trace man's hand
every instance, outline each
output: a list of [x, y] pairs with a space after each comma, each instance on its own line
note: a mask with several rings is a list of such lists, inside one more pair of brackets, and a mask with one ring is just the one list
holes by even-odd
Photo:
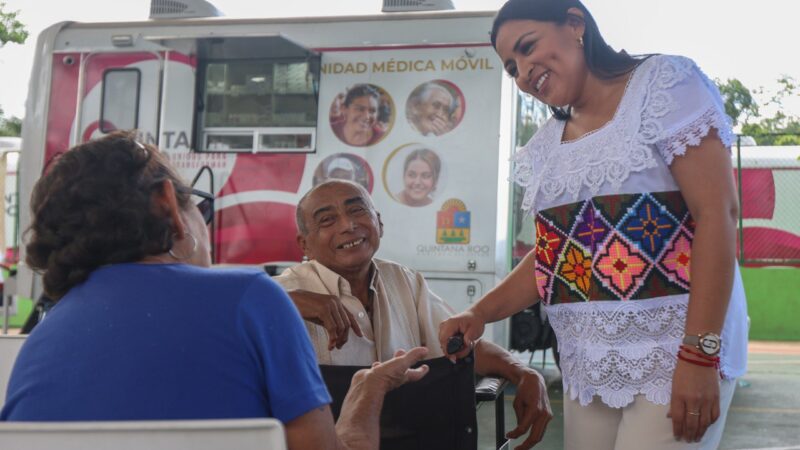
[[362, 369], [355, 373], [351, 381], [350, 387], [343, 403], [340, 416], [336, 424], [336, 431], [341, 443], [337, 448], [356, 449], [377, 449], [379, 445], [379, 420], [385, 394], [390, 391], [408, 382], [417, 381], [427, 374], [429, 369], [427, 365], [423, 365], [415, 369], [410, 368], [428, 355], [428, 349], [423, 347], [416, 347], [407, 352], [398, 349], [393, 359], [381, 363], [375, 362], [370, 369]]
[[428, 373], [429, 368], [426, 364], [414, 369], [410, 368], [428, 355], [428, 349], [424, 347], [416, 347], [407, 352], [401, 349], [396, 351], [392, 359], [384, 362], [377, 362], [373, 363], [371, 369], [364, 369], [356, 373], [354, 379], [360, 376], [366, 379], [367, 382], [381, 390], [385, 393], [397, 388], [406, 383], [417, 381], [423, 377]]
[[517, 386], [517, 393], [514, 400], [513, 405], [517, 419], [517, 427], [506, 434], [508, 438], [517, 438], [523, 435], [530, 429], [528, 438], [514, 450], [528, 450], [541, 440], [548, 424], [553, 417], [544, 379], [541, 374], [531, 369], [526, 369], [524, 373], [520, 378]]
[[288, 294], [298, 309], [303, 319], [322, 326], [326, 329], [329, 337], [328, 351], [334, 348], [341, 348], [348, 340], [349, 329], [352, 328], [354, 333], [360, 337], [364, 336], [354, 316], [344, 306], [339, 298], [326, 294], [321, 294], [303, 290], [290, 290]]

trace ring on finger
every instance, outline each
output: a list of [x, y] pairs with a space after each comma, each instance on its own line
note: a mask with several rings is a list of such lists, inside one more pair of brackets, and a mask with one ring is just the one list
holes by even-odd
[[699, 411], [687, 411], [687, 414], [690, 415], [695, 416], [699, 416], [701, 415]]

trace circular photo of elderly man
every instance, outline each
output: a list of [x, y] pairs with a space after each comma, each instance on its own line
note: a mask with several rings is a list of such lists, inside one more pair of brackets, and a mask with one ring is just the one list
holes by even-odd
[[441, 190], [443, 183], [443, 166], [439, 155], [434, 151], [418, 144], [407, 144], [393, 151], [385, 162], [383, 173], [383, 181], [387, 191], [393, 199], [405, 205], [415, 207], [427, 206], [433, 202], [437, 189]]
[[329, 114], [331, 127], [335, 135], [344, 143], [351, 146], [362, 147], [374, 145], [382, 140], [389, 132], [394, 122], [395, 110], [393, 100], [385, 90], [375, 85], [369, 84], [357, 84], [350, 87], [344, 92], [339, 93], [332, 103]]
[[456, 128], [462, 119], [465, 111], [465, 102], [463, 94], [459, 88], [451, 82], [444, 80], [433, 80], [417, 86], [410, 94], [406, 104], [406, 117], [411, 127], [424, 136], [441, 136]]
[[313, 187], [325, 181], [332, 179], [341, 179], [355, 182], [361, 185], [371, 193], [373, 186], [373, 174], [366, 160], [354, 154], [342, 153], [337, 153], [327, 157], [320, 162], [316, 168], [312, 180]]

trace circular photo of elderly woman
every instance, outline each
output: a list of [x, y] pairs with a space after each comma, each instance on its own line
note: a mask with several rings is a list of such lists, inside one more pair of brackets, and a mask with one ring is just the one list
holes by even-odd
[[426, 206], [432, 203], [436, 195], [437, 191], [441, 192], [444, 184], [445, 172], [440, 158], [436, 152], [419, 144], [407, 144], [393, 151], [386, 160], [383, 170], [383, 180], [385, 189], [393, 199], [407, 206], [418, 207]]
[[344, 143], [351, 146], [362, 147], [374, 145], [382, 140], [389, 132], [394, 122], [395, 114], [394, 102], [391, 97], [384, 89], [372, 84], [356, 84], [338, 94], [332, 103], [329, 115], [331, 127], [335, 135]]
[[351, 181], [361, 184], [367, 191], [371, 193], [374, 185], [374, 179], [372, 171], [367, 161], [357, 155], [345, 153], [336, 153], [325, 158], [316, 166], [312, 180], [312, 185], [315, 186], [325, 181], [332, 179], [339, 179]]
[[411, 93], [406, 103], [406, 117], [412, 128], [424, 136], [439, 136], [447, 133], [457, 127], [463, 118], [466, 106], [462, 91], [452, 82], [444, 80], [433, 80], [417, 86]]

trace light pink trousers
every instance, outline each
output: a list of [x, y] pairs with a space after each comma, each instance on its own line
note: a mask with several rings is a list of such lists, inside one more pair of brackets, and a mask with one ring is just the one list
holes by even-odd
[[646, 400], [644, 395], [635, 396], [634, 402], [623, 408], [612, 408], [596, 399], [589, 405], [583, 406], [576, 400], [572, 400], [564, 393], [564, 413], [565, 433], [564, 446], [566, 450], [714, 450], [718, 448], [736, 385], [736, 380], [722, 380], [720, 386], [720, 418], [708, 428], [700, 443], [690, 443], [675, 440], [672, 429], [672, 421], [667, 416], [669, 405], [657, 405]]

